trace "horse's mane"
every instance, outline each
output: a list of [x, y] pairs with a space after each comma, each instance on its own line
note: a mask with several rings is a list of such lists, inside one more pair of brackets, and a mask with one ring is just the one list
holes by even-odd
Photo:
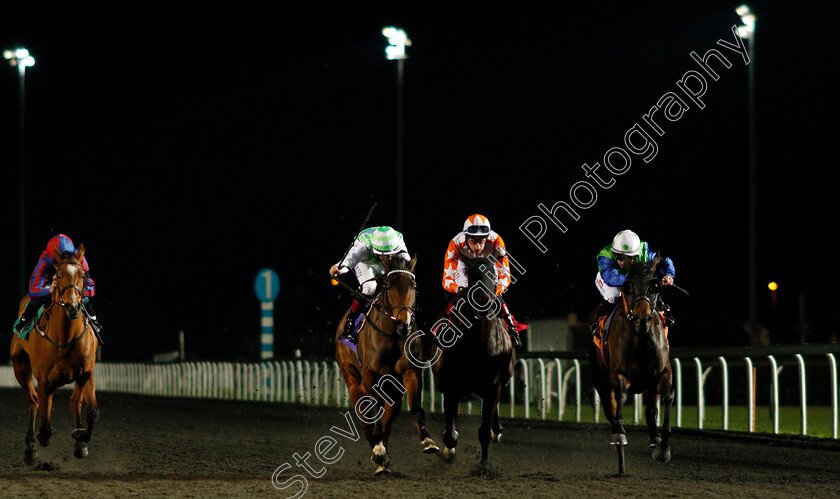
[[[463, 258], [466, 268], [466, 273], [468, 281], [471, 285], [475, 282], [493, 280], [493, 272], [495, 272], [495, 266], [493, 260], [489, 257], [477, 257], [475, 258]], [[481, 269], [483, 265], [485, 269]]]
[[647, 278], [651, 275], [653, 271], [650, 267], [647, 262], [636, 261], [632, 263], [631, 268], [628, 272], [627, 277], [628, 279], [639, 280]]
[[77, 259], [77, 255], [72, 252], [62, 252], [59, 259], [55, 262], [59, 265], [64, 264], [76, 264], [81, 263]]
[[403, 270], [407, 269], [409, 262], [401, 258], [391, 258], [389, 266], [390, 270]]

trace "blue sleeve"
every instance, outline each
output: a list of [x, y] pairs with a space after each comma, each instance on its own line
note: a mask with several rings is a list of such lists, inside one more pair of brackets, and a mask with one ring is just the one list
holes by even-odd
[[31, 299], [41, 298], [50, 294], [50, 287], [46, 286], [46, 282], [51, 276], [50, 270], [52, 267], [52, 261], [48, 256], [43, 256], [36, 265], [35, 269], [31, 275], [29, 289], [29, 295]]
[[619, 270], [616, 262], [612, 259], [601, 255], [598, 259], [601, 277], [608, 286], [617, 287], [622, 286], [626, 280], [626, 276], [619, 273]]

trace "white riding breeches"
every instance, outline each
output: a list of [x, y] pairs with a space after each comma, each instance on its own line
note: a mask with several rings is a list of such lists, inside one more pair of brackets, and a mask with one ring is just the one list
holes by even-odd
[[362, 287], [361, 292], [367, 296], [372, 296], [376, 293], [377, 287], [377, 282], [376, 278], [385, 274], [385, 268], [381, 265], [371, 265], [364, 262], [360, 262], [354, 267], [354, 271], [358, 280]]
[[599, 271], [596, 276], [595, 283], [598, 290], [604, 299], [610, 303], [614, 303], [617, 298], [621, 295], [621, 291], [619, 287], [615, 287], [607, 285], [604, 281]]

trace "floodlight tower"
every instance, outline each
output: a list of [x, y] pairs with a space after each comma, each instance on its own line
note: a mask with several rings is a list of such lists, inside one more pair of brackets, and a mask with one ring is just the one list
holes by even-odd
[[25, 292], [28, 288], [25, 264], [26, 252], [25, 239], [25, 106], [25, 78], [26, 68], [34, 66], [35, 60], [26, 48], [18, 48], [14, 50], [4, 50], [3, 55], [10, 65], [18, 69], [19, 79], [19, 174], [18, 178], [19, 196], [19, 283], [22, 287], [21, 292]]
[[403, 222], [403, 84], [404, 62], [408, 57], [405, 50], [406, 46], [411, 46], [411, 41], [404, 30], [394, 27], [386, 27], [382, 29], [382, 33], [388, 40], [389, 45], [385, 49], [387, 60], [397, 60], [397, 134], [396, 197], [396, 225], [399, 231], [404, 231]]
[[747, 44], [749, 61], [748, 72], [748, 108], [749, 118], [748, 159], [749, 163], [748, 172], [749, 193], [748, 197], [749, 207], [748, 235], [749, 243], [748, 282], [749, 288], [748, 300], [749, 312], [748, 317], [750, 322], [754, 323], [757, 318], [757, 257], [756, 184], [756, 131], [755, 108], [755, 47], [756, 17], [748, 5], [742, 4], [735, 9], [737, 15], [739, 15], [743, 24], [737, 27], [738, 34]]

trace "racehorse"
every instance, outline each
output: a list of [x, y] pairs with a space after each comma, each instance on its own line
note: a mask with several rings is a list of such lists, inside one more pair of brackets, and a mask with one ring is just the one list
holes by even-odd
[[[92, 430], [99, 417], [99, 411], [95, 393], [94, 370], [98, 341], [87, 318], [82, 312], [84, 294], [85, 274], [81, 264], [85, 249], [81, 244], [76, 256], [65, 256], [55, 261], [56, 270], [51, 291], [51, 302], [40, 316], [33, 320], [33, 328], [27, 341], [16, 334], [12, 337], [10, 353], [16, 379], [23, 389], [29, 413], [29, 425], [25, 440], [26, 445], [24, 458], [26, 465], [34, 465], [36, 456], [35, 441], [36, 412], [40, 409], [41, 426], [36, 438], [45, 448], [54, 432], [51, 425], [52, 399], [55, 389], [75, 381], [75, 386], [70, 399], [70, 407], [74, 420], [75, 428], [70, 436], [76, 441], [74, 455], [80, 459], [88, 455], [87, 443], [90, 442]], [[81, 411], [83, 401], [87, 406], [86, 426], [82, 426]], [[19, 313], [23, 312], [29, 299], [28, 295], [21, 300]], [[33, 376], [37, 383], [37, 389], [33, 385]]]
[[500, 315], [501, 307], [500, 299], [495, 294], [495, 266], [490, 258], [470, 258], [460, 255], [465, 264], [469, 286], [458, 294], [450, 307], [451, 314], [442, 313], [435, 330], [441, 353], [438, 359], [432, 366], [437, 385], [442, 393], [446, 425], [443, 437], [444, 447], [443, 456], [448, 462], [454, 460], [456, 447], [459, 435], [455, 425], [460, 401], [472, 393], [482, 398], [482, 421], [478, 434], [482, 449], [481, 467], [486, 473], [489, 469], [488, 452], [489, 442], [501, 440], [502, 430], [498, 415], [498, 407], [502, 388], [506, 386], [512, 376], [515, 362], [515, 352], [504, 322]]
[[422, 359], [422, 343], [410, 341], [409, 337], [416, 328], [415, 315], [416, 280], [413, 273], [417, 257], [407, 263], [403, 260], [387, 257], [383, 259], [385, 271], [380, 293], [371, 302], [358, 335], [358, 345], [353, 345], [340, 338], [348, 313], [343, 316], [336, 333], [336, 356], [357, 415], [362, 422], [363, 432], [372, 449], [371, 460], [376, 467], [375, 474], [387, 473], [390, 459], [387, 449], [392, 423], [400, 412], [403, 395], [407, 393], [410, 411], [419, 434], [424, 453], [435, 453], [439, 450], [425, 426], [425, 413], [421, 404], [423, 384], [421, 367], [409, 359], [407, 352], [415, 359]]
[[[646, 423], [649, 429], [649, 443], [654, 459], [659, 462], [668, 462], [671, 457], [669, 442], [671, 433], [670, 422], [670, 411], [674, 395], [668, 340], [663, 318], [656, 308], [659, 297], [660, 282], [654, 271], [660, 260], [658, 256], [650, 262], [634, 262], [628, 272], [619, 303], [609, 326], [608, 337], [601, 350], [593, 342], [589, 346], [589, 360], [595, 386], [600, 397], [604, 412], [611, 425], [612, 433], [611, 444], [617, 446], [619, 458], [619, 474], [625, 474], [624, 447], [628, 443], [622, 414], [629, 395], [644, 393]], [[662, 400], [663, 419], [661, 431], [657, 428], [658, 402]]]

